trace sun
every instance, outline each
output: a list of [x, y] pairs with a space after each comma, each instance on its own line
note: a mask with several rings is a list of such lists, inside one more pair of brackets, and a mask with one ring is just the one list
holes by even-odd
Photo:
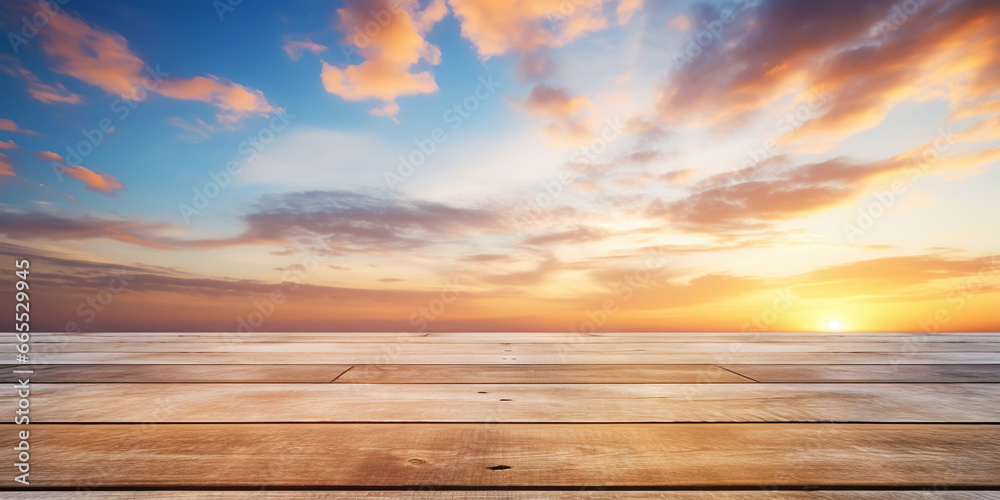
[[833, 319], [828, 322], [827, 327], [827, 331], [838, 332], [842, 329], [842, 324], [838, 319]]

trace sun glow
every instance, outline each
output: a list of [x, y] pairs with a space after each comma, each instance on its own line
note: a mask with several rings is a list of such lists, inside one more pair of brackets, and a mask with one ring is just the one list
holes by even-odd
[[837, 332], [841, 331], [842, 327], [842, 323], [836, 319], [828, 321], [827, 328], [828, 331]]

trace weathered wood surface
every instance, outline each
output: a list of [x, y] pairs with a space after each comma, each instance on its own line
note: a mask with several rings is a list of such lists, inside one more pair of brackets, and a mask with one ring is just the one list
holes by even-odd
[[912, 365], [900, 364], [898, 365], [729, 365], [724, 367], [761, 383], [799, 382], [804, 383], [831, 383], [840, 382], [853, 383], [862, 382], [885, 383], [899, 382], [904, 383], [1000, 383], [1000, 364], [966, 365]]
[[[977, 487], [1000, 488], [1000, 425], [786, 424], [273, 424], [33, 425], [33, 488], [90, 486], [143, 487], [349, 486], [360, 487], [619, 487], [737, 487], [755, 490], [776, 487], [915, 488], [946, 484], [950, 490]], [[0, 462], [13, 463], [14, 432], [0, 433]]]
[[[48, 365], [35, 368], [34, 378], [45, 383], [196, 383], [208, 382], [283, 383], [423, 383], [552, 383], [563, 384], [586, 383], [749, 383], [753, 380], [719, 367], [708, 365], [122, 365]], [[15, 382], [18, 375], [11, 373], [12, 365], [0, 367], [0, 382]]]
[[[35, 384], [32, 389], [31, 417], [34, 422], [86, 423], [199, 422], [519, 422], [783, 422], [1000, 423], [1000, 384], [596, 384], [470, 385], [410, 384], [199, 384]], [[17, 395], [14, 386], [4, 386], [0, 393], [0, 406], [16, 406]]]
[[657, 383], [747, 383], [753, 380], [719, 367], [708, 365], [357, 365], [338, 379], [337, 383], [413, 383], [417, 384], [524, 383], [574, 384], [581, 383], [625, 383], [634, 384]]
[[[210, 499], [260, 498], [563, 499], [576, 498], [751, 499], [1000, 499], [1000, 335], [994, 334], [617, 333], [600, 335], [501, 333], [257, 333], [246, 335], [219, 333], [97, 333], [76, 335], [33, 333], [30, 374], [32, 489], [63, 488], [69, 491], [0, 492], [5, 498]], [[0, 407], [15, 408], [12, 334], [4, 333], [0, 353]], [[0, 462], [12, 463], [16, 425], [0, 423]], [[71, 491], [81, 487], [109, 488], [114, 491]], [[21, 490], [9, 477], [1, 487]]]
[[[989, 352], [913, 353], [845, 353], [721, 352], [661, 353], [638, 352], [610, 353], [595, 348], [592, 352], [554, 347], [551, 353], [539, 354], [502, 353], [498, 354], [423, 354], [407, 352], [405, 348], [379, 345], [371, 347], [368, 352], [350, 353], [279, 353], [259, 352], [225, 353], [175, 352], [147, 353], [92, 352], [34, 352], [31, 362], [39, 364], [633, 364], [918, 364], [1000, 364], [1000, 353]], [[13, 364], [15, 360], [12, 350], [0, 354], [0, 364]]]
[[[40, 382], [55, 383], [216, 383], [331, 383], [353, 366], [351, 365], [259, 365], [49, 365], [34, 367], [30, 378]], [[13, 366], [0, 367], [0, 382], [11, 383], [25, 376], [12, 373]]]
[[991, 500], [1000, 499], [1000, 492], [988, 491], [956, 491], [931, 488], [912, 491], [867, 491], [863, 490], [791, 491], [746, 490], [742, 491], [650, 491], [584, 489], [569, 491], [547, 490], [435, 490], [428, 487], [394, 491], [308, 491], [304, 490], [278, 491], [259, 489], [240, 491], [61, 491], [57, 494], [38, 492], [23, 492], [12, 498], [31, 500], [46, 500], [56, 498], [71, 500], [95, 499], [101, 500], [246, 500], [258, 498], [280, 500], [324, 500], [379, 499], [402, 500], [539, 500], [606, 499], [639, 500], [879, 500]]

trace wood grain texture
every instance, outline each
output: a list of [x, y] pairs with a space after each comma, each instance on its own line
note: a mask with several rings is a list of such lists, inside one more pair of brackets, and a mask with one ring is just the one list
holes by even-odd
[[748, 383], [754, 381], [725, 369], [709, 365], [357, 365], [338, 379], [336, 383], [455, 384], [483, 383], [490, 384], [521, 384], [544, 383], [552, 384], [613, 383], [643, 384], [650, 383]]
[[1000, 383], [1000, 364], [968, 365], [901, 365], [729, 365], [724, 367], [762, 383], [781, 383], [785, 382], [834, 383], [842, 382], [853, 383], [862, 382], [885, 383]]
[[376, 499], [399, 500], [561, 500], [565, 499], [678, 500], [929, 500], [1000, 500], [1000, 492], [988, 491], [953, 491], [929, 489], [924, 491], [769, 491], [755, 490], [733, 491], [625, 491], [621, 490], [601, 491], [576, 489], [571, 491], [543, 490], [528, 491], [452, 490], [354, 491], [349, 490], [331, 491], [270, 491], [265, 489], [244, 491], [63, 491], [57, 493], [33, 492], [19, 492], [16, 498], [27, 500], [47, 500], [56, 498], [70, 500], [96, 499], [102, 500], [246, 500], [258, 498], [280, 500], [327, 500]]
[[[86, 423], [201, 422], [570, 422], [854, 422], [932, 423], [937, 422], [1000, 423], [1000, 386], [993, 384], [540, 384], [525, 385], [349, 384], [35, 384], [32, 388], [32, 422]], [[16, 389], [13, 385], [0, 387], [0, 406], [16, 407]]]
[[[352, 365], [47, 365], [34, 368], [34, 372], [30, 377], [37, 381], [48, 383], [260, 383], [329, 383], [348, 370]], [[0, 369], [0, 382], [9, 383], [16, 382], [18, 376], [9, 369]]]
[[[582, 486], [733, 487], [752, 489], [793, 486], [871, 488], [883, 487], [914, 488], [946, 485], [950, 490], [977, 487], [1000, 488], [1000, 425], [770, 424], [503, 424], [260, 424], [32, 425], [32, 487], [153, 487], [332, 486], [389, 487], [508, 487], [531, 486], [578, 488]], [[0, 432], [0, 462], [13, 463], [14, 431]]]

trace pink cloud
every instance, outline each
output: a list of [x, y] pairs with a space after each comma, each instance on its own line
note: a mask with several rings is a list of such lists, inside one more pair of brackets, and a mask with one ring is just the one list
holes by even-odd
[[14, 171], [12, 166], [8, 160], [8, 156], [4, 153], [0, 153], [0, 178], [7, 177], [16, 177], [17, 175]]
[[21, 64], [18, 59], [8, 56], [0, 56], [0, 60], [5, 62], [5, 66], [0, 66], [0, 70], [22, 81], [26, 85], [26, 89], [31, 97], [46, 104], [53, 103], [82, 104], [85, 100], [81, 95], [71, 92], [63, 85], [59, 83], [52, 85], [42, 82], [36, 75]]
[[297, 61], [305, 51], [313, 54], [318, 55], [327, 50], [327, 47], [307, 40], [301, 41], [289, 40], [281, 47], [293, 61]]
[[107, 174], [93, 171], [81, 166], [66, 165], [59, 170], [64, 174], [76, 178], [84, 182], [88, 190], [102, 193], [112, 195], [119, 190], [124, 189], [124, 185], [116, 178]]
[[24, 134], [29, 135], [42, 135], [37, 132], [30, 130], [20, 128], [13, 120], [8, 119], [0, 118], [0, 131], [5, 131]]

